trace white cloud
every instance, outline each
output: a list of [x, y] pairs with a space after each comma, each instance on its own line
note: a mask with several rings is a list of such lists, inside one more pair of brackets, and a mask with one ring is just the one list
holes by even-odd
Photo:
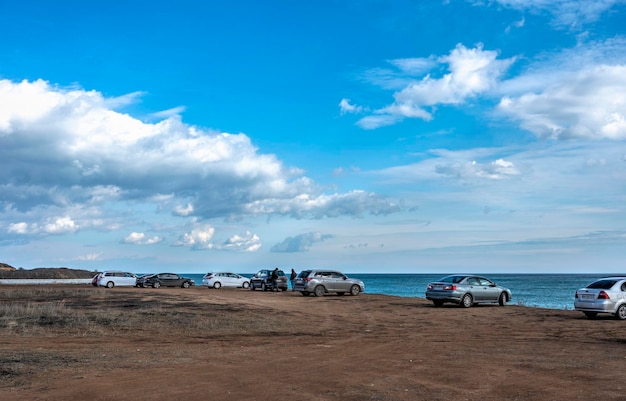
[[461, 164], [456, 163], [443, 165], [438, 165], [435, 170], [439, 174], [458, 177], [469, 178], [483, 178], [493, 180], [499, 180], [514, 176], [520, 175], [520, 171], [512, 162], [501, 159], [496, 159], [498, 160], [488, 163], [478, 163], [475, 160]]
[[[514, 61], [514, 59], [497, 60], [498, 52], [485, 50], [480, 44], [471, 50], [460, 44], [448, 54], [436, 59], [439, 64], [447, 66], [449, 72], [440, 77], [434, 77], [429, 74], [418, 80], [412, 80], [401, 90], [394, 94], [394, 102], [390, 105], [377, 110], [373, 114], [360, 119], [356, 124], [365, 129], [374, 129], [382, 126], [395, 124], [405, 118], [420, 118], [428, 121], [432, 119], [432, 112], [425, 108], [440, 105], [457, 105], [463, 103], [469, 99], [492, 89], [497, 85], [499, 79]], [[403, 59], [401, 65], [405, 66], [410, 64], [407, 59]], [[419, 62], [420, 66], [427, 64]]]
[[248, 231], [243, 235], [235, 235], [231, 237], [220, 246], [219, 249], [234, 251], [250, 252], [254, 252], [258, 251], [261, 247], [261, 241], [258, 235], [252, 233]]
[[157, 236], [148, 237], [145, 233], [137, 232], [133, 232], [125, 238], [123, 242], [128, 244], [141, 245], [151, 245], [159, 243], [163, 240], [161, 237]]
[[363, 111], [363, 107], [351, 104], [350, 105], [350, 100], [345, 98], [340, 101], [339, 105], [341, 114], [358, 113], [362, 112]]
[[29, 234], [61, 234], [74, 232], [79, 229], [78, 225], [68, 216], [49, 218], [42, 224], [30, 223], [22, 222], [9, 224], [7, 232], [11, 233], [24, 235]]
[[189, 247], [193, 249], [212, 249], [216, 246], [210, 242], [215, 232], [215, 228], [208, 225], [201, 226], [195, 227], [189, 232], [185, 233], [181, 235], [176, 245], [181, 246]]
[[589, 139], [608, 139], [617, 140], [626, 138], [626, 65], [598, 65], [570, 73], [561, 74], [559, 81], [553, 83], [542, 90], [517, 96], [508, 96], [503, 98], [498, 106], [500, 112], [520, 122], [521, 126], [541, 138], [558, 139], [578, 138]]
[[[121, 216], [115, 223], [105, 221], [118, 213], [124, 201], [144, 209], [156, 204], [158, 212], [169, 211], [173, 216], [230, 219], [265, 213], [292, 214], [301, 207], [302, 197], [311, 200], [306, 213], [298, 212], [299, 217], [333, 216], [337, 211], [326, 212], [322, 209], [330, 204], [326, 199], [343, 196], [338, 194], [328, 196], [298, 168], [286, 167], [274, 154], [260, 154], [247, 135], [206, 130], [183, 123], [178, 115], [156, 123], [146, 123], [112, 108], [135, 102], [139, 92], [116, 98], [105, 98], [99, 92], [56, 87], [42, 80], [15, 82], [0, 79], [0, 158], [6, 168], [0, 169], [0, 184], [4, 189], [0, 204], [4, 208], [14, 208], [43, 223], [32, 223], [17, 212], [10, 222], [4, 215], [5, 227], [23, 221], [27, 226], [16, 225], [10, 226], [13, 233], [21, 232], [64, 233], [97, 225], [110, 227], [125, 222]], [[377, 202], [363, 203], [357, 208], [344, 207], [344, 212], [358, 214], [365, 212], [379, 213], [381, 209], [393, 210], [395, 205], [380, 198]], [[47, 221], [55, 216], [67, 214], [70, 209], [84, 214], [87, 203], [95, 216], [89, 216], [89, 222], [73, 220]]]

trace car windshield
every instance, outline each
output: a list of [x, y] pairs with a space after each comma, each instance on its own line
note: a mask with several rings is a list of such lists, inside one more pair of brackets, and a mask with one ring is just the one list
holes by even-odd
[[263, 270], [265, 271], [260, 271], [255, 274], [256, 277], [263, 277], [267, 276], [267, 271]]
[[613, 287], [617, 281], [618, 280], [599, 280], [597, 281], [592, 283], [586, 288], [595, 289], [609, 289]]

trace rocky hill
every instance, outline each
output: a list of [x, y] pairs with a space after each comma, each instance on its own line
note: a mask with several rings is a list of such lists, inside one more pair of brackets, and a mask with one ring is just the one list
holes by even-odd
[[87, 279], [92, 277], [95, 273], [94, 271], [66, 268], [68, 267], [51, 268], [17, 269], [5, 263], [0, 263], [0, 279]]

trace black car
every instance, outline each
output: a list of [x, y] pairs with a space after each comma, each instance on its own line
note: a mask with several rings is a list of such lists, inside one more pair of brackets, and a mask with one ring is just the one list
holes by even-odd
[[276, 283], [276, 287], [272, 282], [272, 275], [273, 269], [262, 269], [257, 272], [250, 280], [250, 289], [253, 290], [259, 288], [265, 291], [268, 290], [279, 290], [286, 291], [288, 288], [288, 280], [286, 274], [281, 270], [277, 270], [278, 276]]
[[142, 286], [146, 287], [150, 286], [154, 288], [158, 288], [162, 286], [173, 287], [177, 287], [188, 288], [196, 283], [192, 279], [188, 278], [172, 273], [160, 273], [154, 275], [148, 276], [143, 279]]

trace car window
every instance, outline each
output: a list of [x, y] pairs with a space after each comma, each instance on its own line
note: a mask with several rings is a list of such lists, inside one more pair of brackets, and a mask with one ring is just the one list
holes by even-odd
[[451, 283], [457, 284], [464, 280], [467, 276], [447, 276], [449, 277], [444, 277], [444, 278], [440, 280], [440, 282]]
[[306, 278], [310, 275], [311, 271], [309, 270], [304, 270], [299, 273], [297, 277], [300, 278]]
[[480, 285], [489, 286], [493, 283], [489, 280], [484, 278], [478, 278]]
[[478, 279], [473, 277], [467, 279], [469, 285], [479, 285], [480, 283]]
[[331, 277], [337, 279], [342, 279], [346, 277], [341, 273], [337, 272], [336, 272], [332, 272], [331, 275]]
[[618, 280], [599, 280], [597, 281], [592, 283], [586, 288], [597, 289], [609, 289], [613, 287], [617, 281]]

